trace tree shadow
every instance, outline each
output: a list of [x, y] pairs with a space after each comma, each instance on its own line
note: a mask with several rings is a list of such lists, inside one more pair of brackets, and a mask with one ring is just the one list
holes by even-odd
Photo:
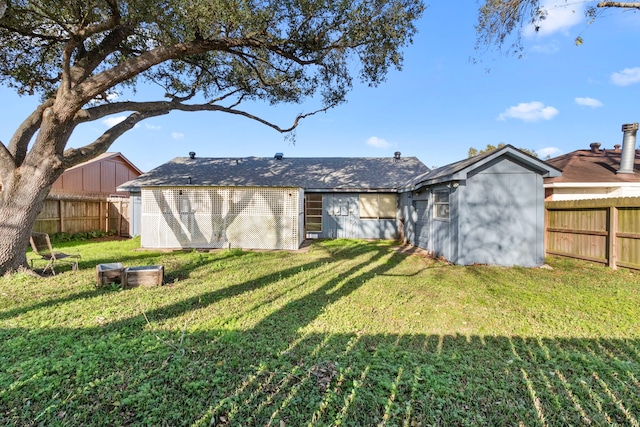
[[[92, 324], [81, 328], [46, 326], [30, 329], [13, 326], [10, 319], [25, 312], [3, 313], [0, 335], [0, 424], [36, 425], [258, 425], [265, 426], [298, 425], [324, 426], [333, 425], [636, 425], [640, 416], [640, 339], [631, 333], [629, 338], [588, 338], [413, 334], [369, 334], [358, 331], [322, 332], [323, 315], [333, 304], [347, 300], [374, 277], [390, 273], [406, 256], [380, 247], [354, 244], [351, 250], [326, 249], [326, 257], [206, 292], [118, 321]], [[233, 306], [236, 310], [216, 316], [223, 319], [214, 328], [204, 323], [192, 328], [187, 321], [205, 310], [214, 310], [216, 303], [261, 290], [268, 290], [268, 296], [251, 306]], [[306, 293], [296, 294], [305, 279], [293, 280], [303, 270], [316, 277], [328, 272], [332, 273]], [[263, 305], [278, 307], [247, 327], [230, 320], [253, 316]], [[184, 320], [183, 330], [162, 327], [170, 320]], [[69, 303], [73, 297], [51, 302], [50, 307]], [[292, 294], [281, 307], [275, 303], [283, 296]], [[266, 288], [277, 283], [281, 288]]]

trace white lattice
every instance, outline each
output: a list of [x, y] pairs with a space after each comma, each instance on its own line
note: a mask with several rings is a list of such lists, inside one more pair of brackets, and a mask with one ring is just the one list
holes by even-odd
[[303, 191], [297, 188], [223, 187], [172, 187], [166, 188], [142, 189], [141, 225], [142, 246], [152, 248], [217, 248], [234, 247], [264, 249], [297, 249], [303, 241]]

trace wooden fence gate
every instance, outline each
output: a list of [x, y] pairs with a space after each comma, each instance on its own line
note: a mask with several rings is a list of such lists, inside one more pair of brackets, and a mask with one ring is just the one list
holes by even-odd
[[565, 201], [553, 201], [545, 203], [545, 245], [547, 254], [572, 257], [605, 264], [613, 268], [622, 267], [640, 269], [640, 198], [612, 198], [610, 199], [600, 199]]

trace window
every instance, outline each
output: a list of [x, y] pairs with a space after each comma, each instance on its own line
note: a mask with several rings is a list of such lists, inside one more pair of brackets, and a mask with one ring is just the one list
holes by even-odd
[[434, 193], [434, 218], [448, 220], [449, 218], [449, 191], [439, 191]]
[[395, 194], [361, 194], [359, 198], [360, 216], [361, 219], [396, 219], [397, 199]]
[[305, 206], [306, 232], [322, 232], [322, 215], [323, 211], [322, 200], [322, 194], [306, 194], [305, 199]]

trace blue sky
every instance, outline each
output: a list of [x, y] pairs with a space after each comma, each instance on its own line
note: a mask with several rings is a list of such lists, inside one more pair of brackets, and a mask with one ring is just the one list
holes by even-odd
[[[405, 156], [416, 156], [429, 167], [441, 166], [466, 158], [469, 147], [484, 148], [488, 144], [508, 143], [518, 147], [535, 150], [542, 158], [589, 147], [590, 142], [600, 142], [605, 149], [622, 142], [621, 124], [640, 121], [640, 59], [636, 50], [640, 32], [640, 11], [614, 9], [604, 10], [594, 23], [588, 24], [583, 12], [585, 5], [593, 2], [559, 0], [548, 4], [549, 16], [538, 33], [532, 31], [524, 38], [525, 56], [520, 59], [491, 52], [480, 55], [481, 63], [473, 63], [477, 4], [469, 1], [467, 7], [451, 6], [451, 2], [431, 2], [418, 24], [419, 32], [411, 46], [406, 49], [403, 71], [390, 71], [387, 81], [377, 88], [356, 84], [346, 104], [303, 121], [297, 130], [294, 144], [270, 128], [247, 119], [218, 113], [174, 113], [145, 121], [120, 138], [108, 151], [120, 151], [143, 171], [147, 171], [177, 156], [187, 156], [190, 150], [203, 157], [269, 157], [280, 151], [287, 157], [385, 157], [399, 151]], [[16, 96], [6, 88], [0, 88], [2, 111], [0, 118], [0, 141], [7, 142], [18, 123], [35, 107], [37, 99]], [[316, 105], [311, 102], [299, 105], [254, 105], [246, 110], [288, 127], [295, 114], [312, 111]], [[90, 142], [107, 129], [109, 120], [84, 125], [76, 130], [70, 145], [77, 147]], [[140, 99], [152, 99], [154, 88], [143, 86], [136, 96]], [[573, 42], [578, 35], [585, 41], [580, 47]]]

